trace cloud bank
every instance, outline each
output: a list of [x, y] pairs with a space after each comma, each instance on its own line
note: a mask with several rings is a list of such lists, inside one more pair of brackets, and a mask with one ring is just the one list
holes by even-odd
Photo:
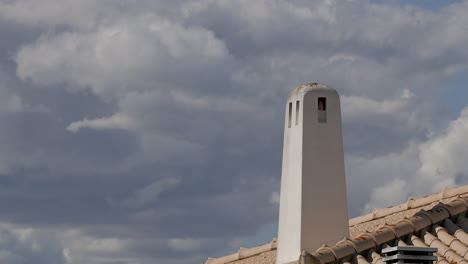
[[455, 120], [438, 98], [452, 92], [450, 82], [468, 70], [467, 1], [449, 1], [442, 8], [432, 9], [422, 6], [390, 4], [363, 0], [332, 1], [238, 0], [117, 1], [0, 0], [0, 127], [0, 203], [4, 209], [0, 215], [0, 231], [6, 239], [0, 241], [0, 260], [10, 263], [125, 264], [156, 263], [200, 263], [208, 257], [231, 253], [238, 246], [255, 246], [256, 240], [268, 242], [276, 233], [271, 227], [276, 223], [281, 165], [284, 102], [289, 92], [303, 83], [320, 82], [334, 86], [341, 93], [350, 215], [356, 216], [375, 208], [402, 202], [410, 196], [427, 195], [444, 187], [467, 183], [468, 170], [463, 158], [468, 154], [464, 136], [468, 131], [468, 109], [463, 109]]

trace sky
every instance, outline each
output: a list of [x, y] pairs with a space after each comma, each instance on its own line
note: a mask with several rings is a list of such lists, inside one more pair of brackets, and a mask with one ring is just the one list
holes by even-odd
[[282, 151], [284, 112], [287, 94], [303, 83], [320, 82], [336, 87], [341, 96], [349, 214], [353, 217], [368, 213], [374, 208], [403, 203], [407, 198], [437, 193], [443, 188], [468, 184], [468, 142], [465, 138], [468, 133], [468, 1], [325, 0], [0, 0], [0, 263], [25, 264], [190, 264], [236, 252], [239, 247], [250, 247], [270, 242], [276, 235]]

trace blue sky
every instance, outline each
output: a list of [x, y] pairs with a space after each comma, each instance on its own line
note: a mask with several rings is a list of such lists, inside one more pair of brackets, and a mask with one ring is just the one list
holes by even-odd
[[461, 71], [453, 76], [447, 84], [448, 88], [441, 93], [440, 98], [440, 103], [448, 108], [451, 119], [456, 119], [461, 110], [467, 105], [468, 92], [467, 88], [468, 78], [468, 71]]
[[341, 95], [349, 214], [353, 218], [373, 209], [403, 202], [410, 196], [420, 196], [438, 192], [444, 187], [467, 184], [468, 128], [468, 66], [467, 1], [269, 0], [143, 0], [139, 1], [125, 0], [0, 0], [0, 203], [1, 263], [120, 264], [170, 263], [175, 264], [201, 263], [207, 258], [230, 254], [240, 248], [266, 243], [276, 236], [283, 133], [284, 104], [289, 93], [303, 83], [319, 82], [334, 86]]

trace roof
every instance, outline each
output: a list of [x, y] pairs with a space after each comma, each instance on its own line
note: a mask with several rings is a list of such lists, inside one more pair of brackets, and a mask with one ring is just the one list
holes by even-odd
[[[391, 246], [405, 246], [412, 245], [420, 247], [433, 247], [437, 249], [438, 264], [468, 264], [468, 221], [466, 217], [468, 206], [468, 184], [454, 188], [446, 188], [438, 193], [417, 199], [411, 198], [405, 203], [385, 208], [374, 209], [372, 213], [349, 219], [350, 233], [350, 238], [346, 238], [331, 246], [324, 245], [313, 252], [303, 252], [297, 261], [290, 263], [305, 264], [313, 263], [318, 264], [330, 263], [383, 264], [381, 250]], [[277, 239], [273, 239], [270, 243], [251, 248], [242, 248], [236, 253], [218, 258], [209, 258], [204, 264], [274, 264], [276, 257]]]

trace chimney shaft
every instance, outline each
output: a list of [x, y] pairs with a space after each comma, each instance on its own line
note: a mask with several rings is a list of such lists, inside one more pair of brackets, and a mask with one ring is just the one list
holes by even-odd
[[339, 95], [336, 90], [326, 85], [313, 83], [301, 86], [293, 91], [288, 98], [286, 108], [280, 204], [277, 259], [275, 264], [281, 264], [297, 260], [303, 250], [314, 251], [324, 244], [333, 244], [344, 238], [349, 236], [347, 201], [342, 136], [341, 116]]

